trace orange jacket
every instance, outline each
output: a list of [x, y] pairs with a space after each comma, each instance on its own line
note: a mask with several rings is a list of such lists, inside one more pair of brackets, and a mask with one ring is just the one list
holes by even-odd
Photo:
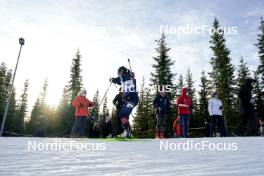
[[75, 99], [74, 99], [72, 103], [73, 107], [75, 107], [75, 117], [86, 116], [90, 115], [89, 114], [88, 108], [94, 105], [93, 104], [93, 103], [86, 98], [87, 97], [81, 96], [79, 96]]
[[176, 134], [176, 136], [181, 136], [180, 123], [180, 117], [179, 116], [174, 120], [173, 127], [174, 131]]

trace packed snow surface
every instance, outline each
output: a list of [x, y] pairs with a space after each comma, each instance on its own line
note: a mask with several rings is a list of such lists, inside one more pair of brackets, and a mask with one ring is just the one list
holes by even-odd
[[[188, 175], [203, 176], [215, 176], [220, 175], [243, 176], [264, 175], [264, 138], [258, 137], [230, 138], [210, 138], [168, 139], [163, 140], [147, 139], [127, 141], [117, 141], [110, 139], [90, 139], [84, 138], [80, 139], [58, 138], [26, 138], [2, 137], [0, 140], [0, 175], [5, 176], [20, 175], [24, 176], [31, 175], [41, 176], [52, 175], [92, 175], [115, 175], [120, 176], [135, 175], [139, 176], [144, 175], [175, 175], [184, 176]], [[204, 141], [212, 147], [219, 143], [234, 144], [233, 148], [229, 146], [226, 151], [220, 150], [211, 150], [207, 148], [200, 150], [176, 148], [174, 147], [180, 143], [185, 144], [185, 147], [191, 143], [199, 145]], [[78, 144], [80, 148], [70, 148], [72, 150], [57, 148], [63, 144], [67, 146]], [[165, 150], [166, 146], [168, 150]]]

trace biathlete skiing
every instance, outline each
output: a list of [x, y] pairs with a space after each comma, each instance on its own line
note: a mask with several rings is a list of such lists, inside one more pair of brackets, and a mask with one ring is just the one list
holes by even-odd
[[129, 121], [129, 117], [132, 112], [132, 111], [138, 103], [139, 99], [138, 95], [136, 91], [136, 80], [134, 74], [130, 70], [123, 66], [121, 66], [118, 70], [118, 77], [114, 78], [111, 78], [110, 81], [111, 82], [115, 84], [120, 85], [122, 86], [123, 98], [123, 103], [120, 108], [118, 115], [121, 121], [121, 125], [124, 131], [123, 132], [121, 135], [121, 137], [123, 137], [130, 138], [131, 136], [130, 126]]

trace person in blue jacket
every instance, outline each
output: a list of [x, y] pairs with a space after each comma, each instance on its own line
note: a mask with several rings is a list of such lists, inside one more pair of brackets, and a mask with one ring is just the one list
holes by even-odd
[[130, 70], [123, 66], [121, 66], [118, 70], [118, 77], [114, 78], [111, 78], [110, 81], [115, 84], [121, 85], [123, 94], [124, 102], [121, 107], [119, 113], [119, 117], [121, 121], [121, 124], [124, 130], [124, 132], [120, 135], [123, 137], [129, 137], [131, 136], [130, 131], [129, 117], [132, 112], [133, 108], [138, 104], [139, 100], [138, 94], [136, 91], [136, 80], [133, 73], [131, 72], [130, 71]]
[[156, 129], [156, 138], [164, 138], [165, 129], [166, 127], [167, 115], [169, 110], [170, 104], [170, 102], [165, 92], [158, 92], [158, 93], [153, 102], [153, 105], [155, 110], [157, 122]]

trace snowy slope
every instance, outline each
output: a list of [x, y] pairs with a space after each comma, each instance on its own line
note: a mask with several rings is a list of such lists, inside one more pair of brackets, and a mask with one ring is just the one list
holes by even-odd
[[[59, 140], [62, 143], [67, 143], [74, 139], [39, 138], [0, 138], [0, 176], [23, 175], [100, 175], [116, 175], [120, 176], [127, 175], [177, 175], [181, 176], [186, 175], [206, 176], [207, 175], [214, 176], [218, 175], [247, 176], [255, 175], [264, 176], [264, 138], [259, 137], [245, 138], [216, 138], [210, 139], [206, 138], [188, 139], [197, 142], [204, 140], [214, 143], [220, 142], [237, 143], [238, 151], [210, 151], [209, 149], [202, 151], [160, 151], [160, 141], [156, 140], [141, 140], [121, 142], [108, 140], [75, 139], [74, 142], [83, 144], [88, 143], [99, 144], [104, 143], [105, 150], [94, 151], [82, 150], [75, 150], [71, 151], [61, 150], [45, 150], [28, 151], [28, 141], [39, 143], [55, 143]], [[168, 144], [175, 143], [186, 142], [187, 139], [167, 139]]]

